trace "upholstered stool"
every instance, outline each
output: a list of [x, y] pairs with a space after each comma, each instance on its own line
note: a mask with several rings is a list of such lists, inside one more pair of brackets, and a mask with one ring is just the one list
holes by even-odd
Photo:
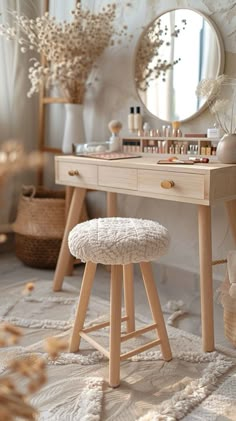
[[[150, 261], [155, 260], [166, 253], [169, 245], [169, 234], [166, 228], [153, 221], [140, 219], [112, 217], [95, 219], [76, 225], [69, 234], [68, 243], [71, 254], [86, 263], [74, 325], [69, 348], [70, 352], [76, 352], [79, 348], [82, 337], [109, 358], [109, 383], [112, 388], [120, 385], [120, 361], [144, 351], [156, 345], [160, 345], [164, 361], [172, 360], [172, 356], [164, 320], [152, 272]], [[111, 265], [110, 322], [103, 322], [87, 328], [83, 328], [91, 290], [96, 270], [97, 263]], [[153, 319], [153, 324], [135, 330], [133, 278], [133, 263], [139, 263], [149, 304]], [[138, 336], [152, 330], [156, 330], [158, 338], [121, 355], [121, 342]], [[88, 333], [110, 325], [109, 351], [93, 339]], [[122, 290], [122, 267], [123, 265], [124, 296], [126, 316], [121, 318]], [[125, 320], [127, 324], [127, 333], [121, 336], [121, 324]]]

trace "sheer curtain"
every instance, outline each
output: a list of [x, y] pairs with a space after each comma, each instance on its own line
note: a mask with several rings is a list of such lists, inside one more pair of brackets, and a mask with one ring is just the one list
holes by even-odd
[[[19, 44], [15, 41], [8, 41], [4, 37], [0, 37], [0, 60], [1, 64], [0, 79], [0, 144], [9, 139], [17, 139], [23, 142], [25, 149], [29, 151], [37, 148], [38, 122], [38, 99], [37, 95], [29, 100], [27, 97], [27, 92], [29, 88], [28, 72], [29, 62], [29, 55], [20, 53]], [[6, 182], [0, 192], [0, 224], [1, 230], [6, 230], [10, 221], [14, 216], [14, 210], [16, 199], [21, 183], [32, 183], [33, 174], [21, 174], [17, 177]], [[0, 0], [0, 4], [1, 22], [12, 24], [11, 11], [16, 11], [20, 15], [27, 15], [33, 17], [38, 15], [42, 12], [43, 0]]]

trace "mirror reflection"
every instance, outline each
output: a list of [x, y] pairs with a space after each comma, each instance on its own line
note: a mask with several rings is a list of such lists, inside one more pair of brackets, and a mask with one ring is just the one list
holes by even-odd
[[142, 34], [137, 48], [135, 60], [135, 82], [141, 100], [149, 112], [160, 119], [168, 122], [177, 121], [182, 121], [192, 118], [204, 108], [205, 103], [203, 99], [198, 99], [195, 92], [198, 84], [202, 79], [216, 77], [223, 71], [224, 59], [224, 53], [221, 39], [215, 27], [211, 21], [200, 13], [189, 9], [176, 9], [168, 12], [155, 19]]

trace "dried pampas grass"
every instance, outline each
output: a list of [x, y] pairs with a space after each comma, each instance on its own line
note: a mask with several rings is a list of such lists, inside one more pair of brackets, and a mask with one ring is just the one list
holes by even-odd
[[[37, 419], [38, 412], [36, 408], [29, 403], [32, 394], [38, 391], [47, 381], [47, 365], [44, 359], [36, 355], [28, 355], [17, 358], [14, 358], [10, 361], [6, 370], [5, 374], [0, 377], [0, 420], [9, 421], [14, 421], [17, 417], [27, 420], [32, 421]], [[4, 322], [0, 324], [0, 347], [10, 346], [19, 342], [23, 334], [21, 329], [13, 324]], [[51, 359], [55, 360], [58, 356], [60, 352], [67, 349], [68, 343], [64, 339], [51, 337], [46, 339], [44, 347]], [[34, 282], [28, 282], [22, 290], [31, 294], [35, 288]]]

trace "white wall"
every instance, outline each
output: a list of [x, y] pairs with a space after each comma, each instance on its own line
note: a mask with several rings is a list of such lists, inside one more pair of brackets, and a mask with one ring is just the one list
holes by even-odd
[[[140, 105], [135, 88], [133, 77], [133, 60], [135, 45], [144, 27], [155, 17], [170, 9], [188, 7], [201, 11], [210, 17], [217, 25], [223, 38], [226, 55], [225, 73], [236, 76], [236, 6], [233, 0], [142, 0], [120, 0], [115, 2], [120, 6], [117, 21], [117, 26], [127, 24], [134, 37], [131, 43], [127, 44], [106, 52], [101, 60], [99, 73], [100, 81], [88, 94], [85, 103], [84, 113], [87, 141], [103, 141], [109, 137], [107, 125], [110, 120], [115, 119], [122, 121], [123, 125], [122, 134], [127, 136], [127, 114], [131, 105]], [[198, 249], [197, 210], [196, 206], [165, 201], [137, 198], [126, 196], [119, 196], [119, 214], [123, 216], [131, 216], [149, 218], [159, 221], [169, 229], [172, 237], [172, 244], [169, 254], [161, 260], [166, 264], [194, 272], [198, 272]], [[225, 210], [222, 204], [213, 208], [213, 259], [226, 257], [227, 250], [234, 247], [230, 233]], [[205, 132], [213, 123], [207, 110], [198, 117], [181, 126], [184, 132], [188, 131], [197, 132]], [[105, 194], [93, 192], [89, 194], [89, 205], [92, 216], [105, 214]], [[82, 2], [93, 10], [100, 10], [108, 1], [83, 0]], [[150, 122], [153, 127], [161, 127], [161, 122], [146, 115], [145, 120]], [[216, 278], [224, 272], [224, 268], [217, 268], [215, 272]], [[127, 2], [134, 5], [130, 7], [126, 7]]]

